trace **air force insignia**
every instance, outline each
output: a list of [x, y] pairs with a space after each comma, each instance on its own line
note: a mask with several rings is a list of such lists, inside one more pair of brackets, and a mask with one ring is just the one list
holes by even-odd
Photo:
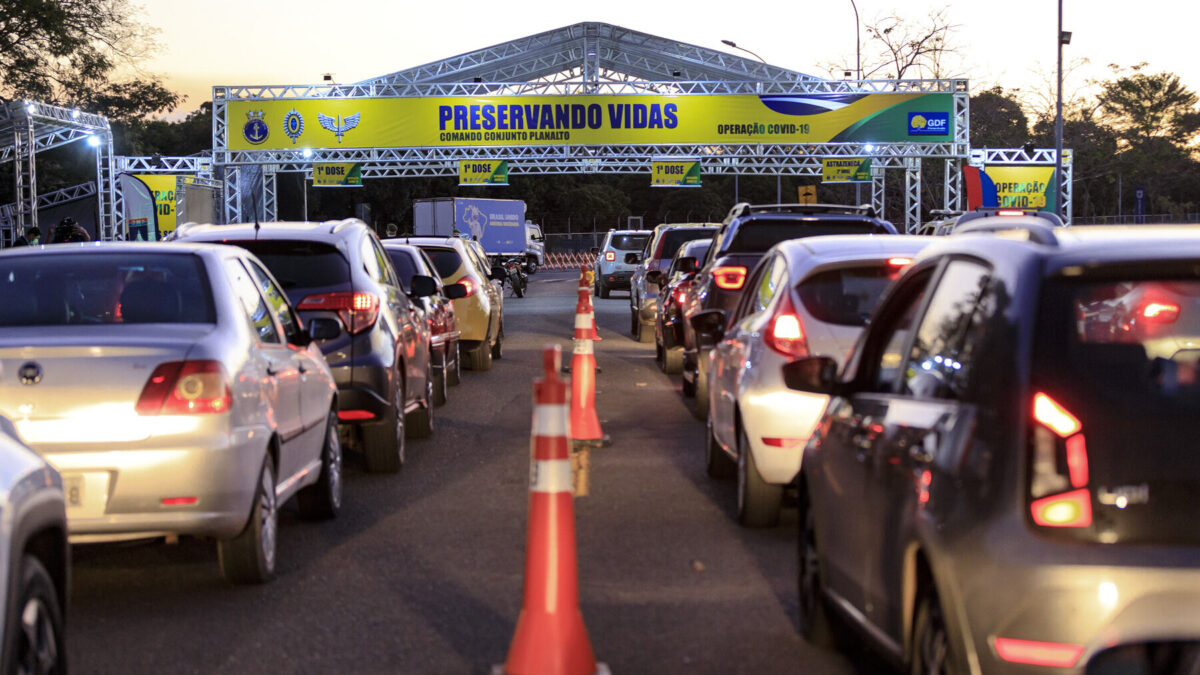
[[338, 142], [341, 143], [344, 134], [358, 125], [360, 120], [361, 113], [356, 113], [343, 117], [339, 115], [336, 117], [318, 113], [318, 120], [321, 127], [332, 132], [336, 135]]
[[252, 110], [247, 112], [247, 120], [243, 127], [243, 137], [250, 143], [254, 145], [258, 145], [266, 141], [269, 135], [269, 129], [263, 118], [264, 110], [254, 111]]
[[304, 121], [302, 116], [294, 108], [286, 114], [284, 120], [284, 132], [292, 141], [294, 145], [298, 138], [304, 131]]

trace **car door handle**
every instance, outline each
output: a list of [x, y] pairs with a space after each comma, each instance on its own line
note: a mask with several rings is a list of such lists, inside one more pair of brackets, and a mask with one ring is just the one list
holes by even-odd
[[307, 373], [308, 372], [308, 368], [305, 363], [301, 361], [298, 366], [298, 369], [301, 374]]

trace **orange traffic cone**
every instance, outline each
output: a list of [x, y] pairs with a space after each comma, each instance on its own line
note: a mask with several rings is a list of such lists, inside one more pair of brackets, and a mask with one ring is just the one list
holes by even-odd
[[556, 377], [561, 357], [559, 346], [544, 349], [544, 376], [534, 383], [534, 399], [529, 518], [523, 606], [503, 672], [509, 675], [590, 675], [608, 670], [602, 665], [598, 668], [579, 607], [574, 509], [567, 432], [566, 384]]
[[595, 404], [595, 376], [597, 369], [594, 355], [593, 342], [588, 335], [590, 328], [586, 321], [586, 316], [577, 315], [575, 335], [571, 365], [572, 380], [571, 411], [571, 439], [578, 445], [597, 447], [610, 444], [610, 439], [602, 432]]
[[[590, 293], [588, 289], [581, 287], [577, 290], [578, 295], [574, 323], [574, 338], [575, 352], [579, 349], [578, 345], [581, 340], [595, 341], [600, 339], [595, 330], [594, 316], [592, 314], [590, 299]], [[574, 357], [571, 362], [563, 364], [562, 372], [567, 373], [571, 372], [574, 365]], [[595, 372], [599, 374], [603, 370], [594, 362], [594, 355], [592, 359]], [[592, 349], [589, 345], [588, 354], [594, 354]]]
[[591, 300], [591, 294], [589, 288], [586, 297], [585, 312], [587, 317], [588, 329], [590, 332], [590, 339], [597, 342], [602, 340], [598, 333], [595, 317], [593, 304]]

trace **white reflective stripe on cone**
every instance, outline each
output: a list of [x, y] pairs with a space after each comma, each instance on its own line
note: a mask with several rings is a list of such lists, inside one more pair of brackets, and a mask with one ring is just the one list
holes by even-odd
[[551, 493], [573, 493], [572, 471], [569, 459], [559, 459], [557, 460], [541, 460], [531, 463], [530, 484], [530, 492]]
[[591, 323], [589, 315], [586, 312], [576, 313], [574, 328], [579, 329], [591, 329]]
[[533, 435], [543, 437], [568, 437], [569, 406], [565, 404], [536, 404], [533, 410]]
[[588, 339], [574, 339], [573, 354], [588, 355], [594, 354], [592, 340]]

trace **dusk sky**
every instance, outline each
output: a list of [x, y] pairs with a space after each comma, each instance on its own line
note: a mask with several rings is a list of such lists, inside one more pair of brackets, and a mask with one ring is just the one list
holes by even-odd
[[[338, 3], [332, 0], [209, 0], [203, 2], [143, 0], [145, 22], [161, 30], [162, 52], [143, 66], [164, 78], [169, 86], [189, 96], [179, 110], [188, 112], [210, 98], [212, 85], [300, 84], [320, 82], [323, 73], [332, 72], [336, 82], [349, 83], [420, 65], [520, 37], [584, 21], [598, 21], [714, 49], [745, 55], [721, 44], [722, 39], [732, 40], [775, 65], [820, 76], [829, 62], [854, 60], [854, 14], [849, 0], [782, 2], [750, 0], [726, 4], [609, 1], [602, 3], [525, 2], [507, 3], [450, 0], [418, 3], [371, 0]], [[1055, 60], [1056, 3], [1051, 0], [964, 1], [956, 2], [857, 0], [863, 26], [893, 10], [908, 18], [921, 19], [933, 8], [947, 7], [950, 21], [961, 26], [952, 40], [962, 49], [962, 74], [971, 78], [973, 92], [998, 84], [1008, 88], [1038, 88], [1039, 72], [1052, 77]], [[1195, 57], [1200, 4], [1180, 0], [1147, 0], [1138, 4], [1108, 0], [1064, 0], [1064, 29], [1074, 32], [1072, 43], [1064, 49], [1065, 59], [1088, 58], [1091, 63], [1068, 80], [1068, 86], [1082, 87], [1087, 78], [1107, 78], [1109, 62], [1126, 66], [1147, 60], [1151, 72], [1175, 71], [1192, 90], [1200, 89], [1200, 60]], [[862, 34], [865, 62], [870, 41]]]

